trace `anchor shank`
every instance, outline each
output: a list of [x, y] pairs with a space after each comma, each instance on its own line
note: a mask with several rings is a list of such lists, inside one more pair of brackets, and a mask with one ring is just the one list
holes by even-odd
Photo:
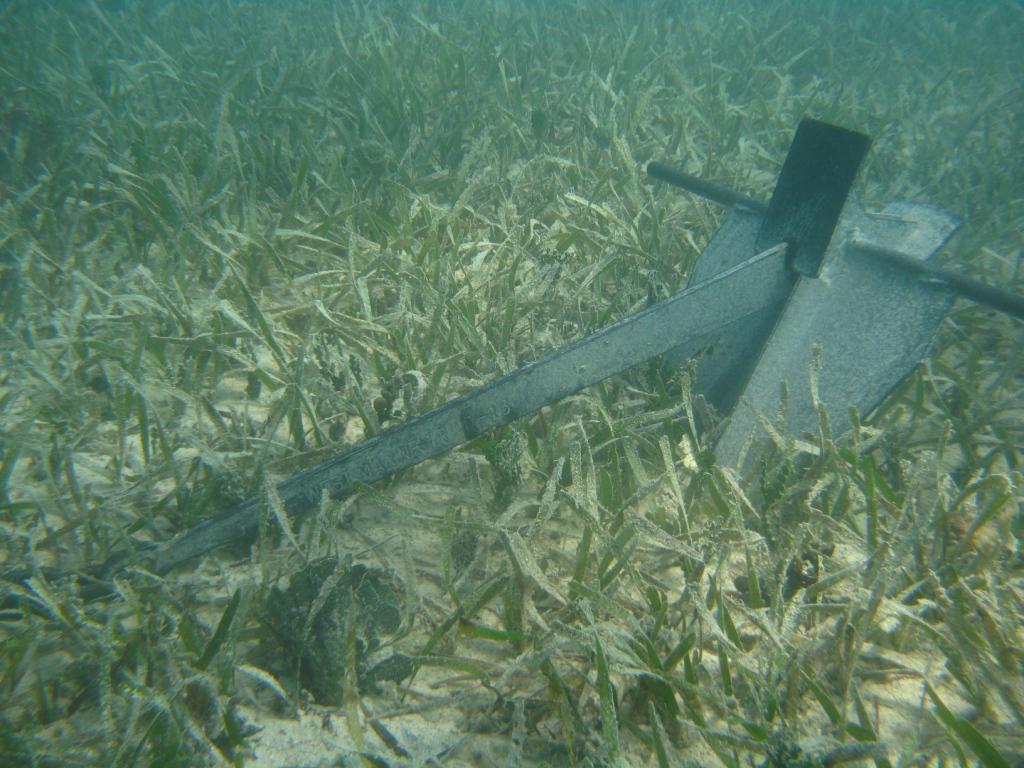
[[[385, 431], [283, 481], [277, 489], [288, 515], [298, 515], [317, 505], [325, 491], [335, 498], [345, 497], [385, 477], [446, 452], [489, 431], [529, 415], [576, 392], [684, 344], [688, 338], [706, 336], [760, 310], [777, 295], [786, 296], [792, 279], [785, 265], [787, 247], [781, 243], [724, 272], [505, 375], [438, 408]], [[259, 498], [251, 498], [196, 526], [151, 554], [153, 570], [163, 574], [188, 560], [230, 542], [253, 535], [259, 523]]]

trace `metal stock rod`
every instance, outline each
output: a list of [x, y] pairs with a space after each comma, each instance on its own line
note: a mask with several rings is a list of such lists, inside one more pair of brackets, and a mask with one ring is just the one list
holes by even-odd
[[650, 162], [646, 169], [649, 176], [685, 190], [727, 207], [740, 206], [745, 207], [756, 212], [767, 212], [768, 204], [719, 184], [705, 180], [657, 162]]
[[[989, 307], [1018, 319], [1024, 319], [1024, 295], [996, 287], [954, 271], [908, 255], [901, 252], [865, 242], [855, 240], [849, 243], [852, 250], [882, 259], [902, 270], [919, 275], [923, 280], [944, 286], [957, 296]], [[727, 207], [741, 206], [757, 212], [767, 211], [767, 204], [719, 184], [707, 181], [657, 162], [652, 162], [647, 167], [647, 175]]]
[[1019, 319], [1024, 319], [1024, 295], [1019, 294], [999, 288], [951, 270], [909, 256], [900, 252], [869, 243], [853, 240], [848, 244], [853, 250], [880, 258], [906, 271], [916, 273], [926, 280], [946, 286], [958, 296], [992, 308]]

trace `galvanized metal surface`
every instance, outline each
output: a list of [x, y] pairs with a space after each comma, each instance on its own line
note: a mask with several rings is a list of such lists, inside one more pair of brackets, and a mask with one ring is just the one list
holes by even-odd
[[[849, 409], [854, 406], [862, 416], [878, 405], [927, 356], [939, 326], [956, 295], [947, 285], [924, 282], [899, 265], [852, 252], [848, 244], [853, 240], [882, 245], [921, 260], [928, 260], [949, 240], [960, 224], [954, 216], [931, 206], [905, 201], [891, 203], [880, 213], [866, 213], [851, 199], [828, 250], [819, 277], [801, 279], [765, 345], [744, 392], [716, 446], [716, 456], [722, 463], [741, 467], [746, 446], [766, 433], [760, 420], [776, 421], [785, 387], [789, 406], [779, 429], [789, 434], [816, 433], [819, 427], [818, 402], [825, 409], [834, 434], [842, 434], [850, 425]], [[812, 394], [811, 374], [816, 355], [817, 398]]]

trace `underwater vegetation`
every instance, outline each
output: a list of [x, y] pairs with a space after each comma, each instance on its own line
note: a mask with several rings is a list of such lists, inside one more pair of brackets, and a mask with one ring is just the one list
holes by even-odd
[[[689, 390], [690, 371], [643, 366], [342, 500], [325, 497], [302, 519], [286, 515], [273, 483], [678, 290], [724, 215], [717, 207], [645, 181], [641, 168], [657, 159], [766, 200], [797, 122], [807, 114], [874, 137], [855, 192], [869, 209], [905, 196], [943, 206], [966, 221], [942, 262], [1003, 287], [1023, 290], [1022, 9], [1018, 2], [561, 2], [9, 1], [0, 11], [0, 765], [22, 766], [358, 765], [793, 766], [1020, 765], [1024, 757], [1024, 354], [1022, 325], [977, 305], [956, 304], [929, 359], [850, 434], [781, 435], [749, 477], [714, 463], [716, 414]], [[162, 542], [249, 496], [261, 499], [259, 535], [162, 575], [133, 560], [94, 596], [88, 570], [135, 541]]]

